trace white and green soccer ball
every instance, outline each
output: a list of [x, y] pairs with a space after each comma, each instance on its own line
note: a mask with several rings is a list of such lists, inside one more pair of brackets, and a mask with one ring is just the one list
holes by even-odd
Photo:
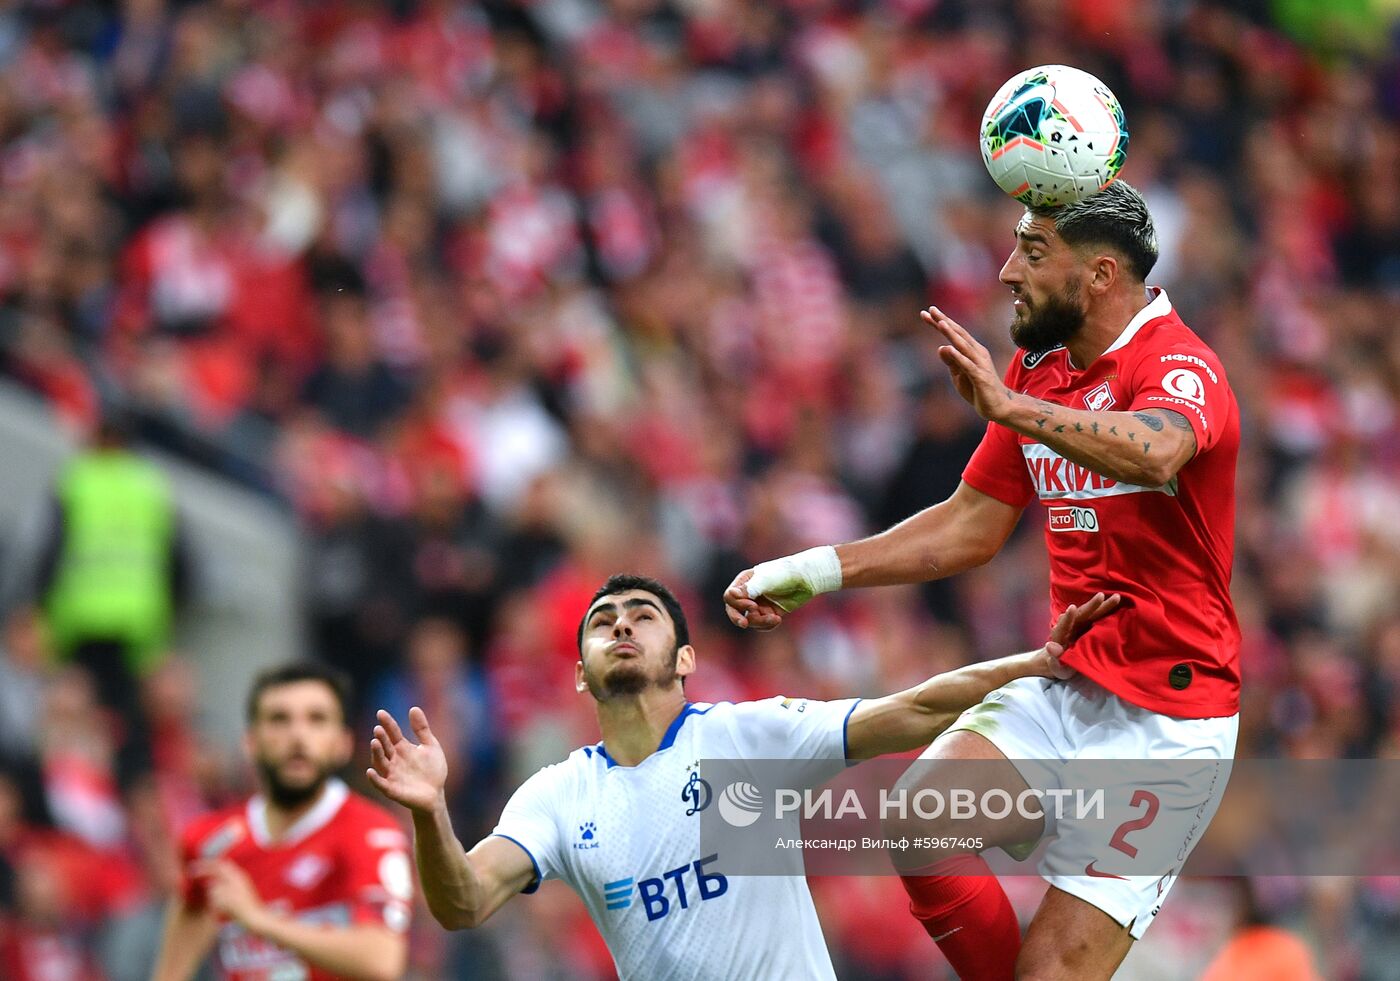
[[1104, 187], [1116, 177], [1123, 166], [1129, 138], [1122, 106], [1108, 86], [1089, 73], [1064, 65], [1047, 65], [1026, 70], [1007, 81], [991, 100], [982, 120], [980, 136], [981, 155], [991, 176], [1002, 190], [1027, 206], [1048, 207], [1081, 201]]

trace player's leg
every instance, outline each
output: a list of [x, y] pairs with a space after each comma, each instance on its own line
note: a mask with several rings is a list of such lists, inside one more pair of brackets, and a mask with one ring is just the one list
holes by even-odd
[[[921, 848], [898, 853], [895, 859], [911, 901], [910, 909], [964, 981], [1011, 981], [1021, 943], [1019, 923], [1001, 885], [979, 854], [965, 846], [941, 849]], [[922, 789], [947, 794], [953, 789], [971, 790], [979, 800], [987, 789], [997, 788], [1017, 800], [1030, 785], [993, 737], [1030, 760], [1052, 755], [1044, 729], [1047, 720], [1042, 688], [1037, 684], [1014, 691], [1010, 685], [980, 711], [976, 707], [932, 745], [906, 773], [895, 790], [911, 801]], [[929, 821], [907, 811], [902, 819], [887, 820], [883, 833], [889, 838], [938, 838], [981, 839], [981, 848], [1008, 847], [1037, 840], [1044, 831], [1044, 819], [1025, 816], [1017, 810], [1002, 820], [953, 821], [944, 816]], [[980, 725], [993, 715], [998, 719], [994, 726]]]
[[[908, 849], [894, 858], [897, 869], [917, 869], [959, 853], [1034, 843], [1050, 829], [1038, 814], [1042, 809], [1036, 800], [1025, 801], [1023, 796], [1032, 786], [1042, 791], [1059, 785], [1054, 761], [1064, 759], [1059, 706], [1067, 688], [1063, 683], [1037, 677], [1015, 681], [989, 694], [981, 703], [969, 709], [905, 771], [895, 789], [896, 798], [912, 803], [923, 790], [944, 795], [945, 807], [932, 818], [922, 816], [929, 812], [908, 805], [902, 813], [885, 811], [884, 835], [891, 838], [981, 838], [980, 847]], [[953, 790], [970, 791], [979, 802], [988, 789], [1002, 791], [1016, 804], [998, 820], [982, 813], [971, 819], [955, 819], [947, 795]]]
[[[956, 848], [948, 850], [910, 849], [916, 856], [901, 869], [902, 881], [910, 897], [910, 912], [917, 918], [960, 977], [969, 981], [1008, 981], [1013, 977], [1021, 940], [1019, 923], [1003, 888], [979, 854]], [[986, 738], [972, 731], [955, 731], [938, 740], [931, 749], [940, 763], [917, 763], [900, 787], [913, 794], [924, 788], [946, 791], [951, 785], [969, 783], [972, 775], [983, 781], [998, 781], [1008, 792], [1018, 793], [1027, 787], [1017, 771]], [[981, 837], [986, 847], [1037, 838], [1040, 827], [951, 826], [928, 821], [897, 829], [900, 837]]]
[[[892, 859], [901, 871], [922, 869], [953, 856], [998, 847], [1009, 847], [1038, 840], [1045, 831], [1044, 818], [1028, 816], [1015, 806], [1006, 816], [994, 819], [982, 813], [970, 818], [954, 817], [951, 801], [954, 790], [980, 801], [989, 790], [1000, 790], [1014, 803], [1030, 788], [1023, 774], [996, 744], [979, 732], [966, 729], [952, 729], [941, 736], [907, 769], [894, 789], [894, 799], [905, 801], [905, 807], [886, 817], [883, 828], [886, 837], [909, 840], [914, 846], [896, 852]], [[937, 803], [918, 808], [913, 805], [926, 792], [937, 796], [930, 798]], [[978, 845], [957, 844], [941, 845], [930, 843], [950, 840], [964, 842], [976, 840]], [[940, 811], [936, 817], [925, 817], [930, 808]]]
[[1056, 887], [1051, 887], [1042, 902], [1023, 941], [1015, 969], [1016, 981], [1097, 981], [1110, 979], [1134, 942], [1129, 926], [1121, 924], [1097, 907]]

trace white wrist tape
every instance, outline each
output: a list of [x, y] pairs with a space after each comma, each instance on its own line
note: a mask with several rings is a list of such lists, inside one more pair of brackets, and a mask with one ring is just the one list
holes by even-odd
[[758, 564], [747, 584], [747, 591], [750, 599], [766, 594], [781, 595], [804, 589], [814, 595], [840, 590], [842, 583], [842, 567], [834, 546], [827, 545], [806, 550], [792, 555]]

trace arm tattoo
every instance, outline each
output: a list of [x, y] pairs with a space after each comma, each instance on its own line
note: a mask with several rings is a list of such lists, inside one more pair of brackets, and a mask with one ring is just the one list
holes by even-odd
[[1100, 429], [1099, 423], [1095, 422], [1091, 422], [1091, 429], [1093, 434], [1097, 435]]
[[1038, 427], [1043, 429], [1048, 419], [1040, 418], [1035, 420]]
[[1174, 410], [1164, 409], [1153, 409], [1152, 413], [1157, 419], [1165, 421], [1189, 436], [1191, 448], [1193, 456], [1198, 446], [1198, 442], [1195, 432], [1187, 418], [1182, 414]]
[[1118, 435], [1116, 425], [1112, 425], [1109, 430], [1112, 435]]
[[1128, 431], [1127, 435], [1130, 441], [1135, 441], [1135, 431]]
[[1081, 423], [1075, 423], [1075, 431], [1078, 433], [1082, 433], [1084, 428]]
[[1147, 455], [1150, 448], [1151, 443], [1145, 440], [1143, 444], [1142, 443], [1144, 455]]
[[1182, 430], [1194, 432], [1189, 422], [1184, 415], [1173, 410], [1160, 409], [1155, 411], [1163, 417], [1175, 427]]
[[1064, 424], [1057, 426], [1054, 430], [1055, 433], [1063, 433], [1067, 427]]
[[1147, 413], [1139, 412], [1134, 414], [1134, 418], [1139, 420], [1150, 429], [1155, 432], [1161, 432], [1164, 427], [1164, 423], [1161, 418]]

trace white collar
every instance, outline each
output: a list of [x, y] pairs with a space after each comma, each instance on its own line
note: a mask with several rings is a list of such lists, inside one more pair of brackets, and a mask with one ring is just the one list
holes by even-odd
[[1107, 354], [1118, 350], [1126, 346], [1147, 322], [1171, 314], [1172, 306], [1164, 289], [1157, 287], [1153, 287], [1156, 291], [1156, 296], [1130, 320], [1128, 324], [1113, 343], [1102, 353]]
[[274, 840], [270, 832], [267, 820], [267, 801], [264, 795], [258, 794], [248, 800], [246, 812], [248, 825], [254, 841], [262, 848], [295, 844], [325, 826], [338, 812], [349, 796], [349, 788], [342, 780], [334, 777], [328, 780], [317, 802], [284, 832], [282, 836]]

